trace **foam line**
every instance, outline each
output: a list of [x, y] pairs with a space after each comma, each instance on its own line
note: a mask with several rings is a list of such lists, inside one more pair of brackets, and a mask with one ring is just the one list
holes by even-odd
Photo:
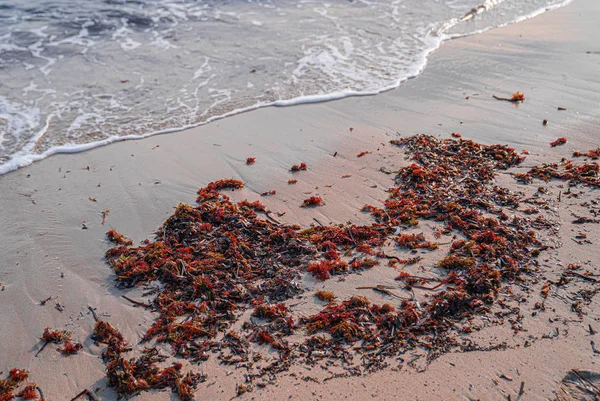
[[[236, 109], [220, 115], [213, 116], [201, 122], [153, 132], [141, 135], [112, 136], [103, 140], [84, 144], [71, 144], [52, 147], [41, 154], [33, 153], [36, 141], [42, 137], [49, 123], [49, 119], [45, 127], [35, 136], [29, 142], [23, 149], [11, 156], [9, 160], [0, 166], [0, 175], [16, 170], [55, 154], [76, 153], [121, 141], [147, 138], [152, 136], [176, 132], [200, 126], [224, 118], [265, 107], [281, 107], [322, 102], [342, 99], [347, 97], [376, 95], [396, 88], [404, 81], [418, 76], [426, 67], [429, 55], [439, 48], [444, 41], [485, 32], [492, 29], [523, 21], [552, 10], [568, 5], [574, 0], [566, 0], [560, 3], [538, 9], [533, 12], [497, 26], [489, 27], [465, 34], [447, 34], [442, 32], [435, 36], [430, 37], [432, 44], [422, 52], [417, 63], [411, 71], [400, 77], [393, 84], [371, 91], [359, 91], [345, 90], [319, 95], [300, 96], [295, 98], [259, 103], [243, 108]], [[446, 30], [460, 22], [460, 19], [446, 25]]]

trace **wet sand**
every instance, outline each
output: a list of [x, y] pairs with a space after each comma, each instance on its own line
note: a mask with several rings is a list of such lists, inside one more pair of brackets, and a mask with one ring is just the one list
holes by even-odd
[[[28, 369], [49, 400], [68, 400], [85, 388], [105, 387], [104, 366], [99, 357], [102, 350], [89, 339], [93, 321], [87, 305], [95, 307], [132, 342], [141, 337], [152, 320], [152, 315], [119, 297], [130, 292], [138, 299], [139, 290], [117, 290], [103, 254], [109, 246], [104, 233], [113, 227], [137, 241], [150, 237], [179, 202], [193, 203], [197, 189], [216, 179], [234, 177], [247, 183], [236, 199], [262, 200], [271, 210], [285, 214], [280, 221], [305, 225], [349, 221], [365, 224], [369, 218], [359, 210], [366, 203], [376, 204], [386, 198], [393, 176], [378, 171], [382, 167], [393, 170], [407, 163], [402, 154], [387, 143], [399, 134], [428, 133], [447, 138], [452, 131], [484, 144], [501, 143], [530, 151], [525, 167], [570, 156], [573, 150], [597, 149], [600, 99], [600, 48], [594, 39], [600, 34], [600, 5], [592, 0], [578, 0], [568, 6], [527, 21], [481, 34], [448, 42], [432, 56], [424, 73], [395, 90], [376, 96], [360, 97], [325, 103], [253, 111], [179, 133], [120, 143], [73, 155], [58, 155], [0, 177], [0, 215], [2, 252], [0, 256], [0, 371], [19, 366]], [[533, 301], [522, 304], [526, 332], [513, 335], [508, 325], [473, 336], [481, 344], [507, 342], [513, 349], [443, 355], [422, 373], [405, 366], [400, 372], [388, 370], [365, 376], [332, 380], [319, 384], [283, 376], [277, 384], [243, 396], [248, 399], [363, 399], [367, 398], [431, 400], [446, 399], [517, 399], [520, 383], [525, 381], [526, 400], [552, 399], [562, 377], [572, 368], [596, 370], [596, 356], [590, 347], [589, 324], [600, 329], [598, 302], [594, 297], [581, 320], [570, 311], [570, 302], [551, 296], [545, 313], [532, 317]], [[596, 245], [580, 245], [571, 240], [575, 231], [586, 230], [592, 244], [599, 235], [597, 225], [573, 226], [570, 222], [580, 203], [598, 196], [593, 192], [555, 204], [551, 214], [562, 224], [556, 248], [543, 255], [549, 278], [560, 265], [590, 262], [586, 267], [598, 274]], [[198, 391], [198, 398], [231, 399], [240, 371], [227, 377], [227, 370], [212, 359], [200, 368], [210, 376]], [[69, 329], [85, 346], [81, 354], [65, 359], [50, 346], [36, 357], [44, 327]], [[325, 199], [325, 207], [309, 210], [298, 208], [309, 192]], [[362, 275], [348, 283], [348, 288], [387, 277], [383, 267], [370, 276]], [[491, 95], [508, 96], [519, 89], [527, 100], [518, 106], [493, 99]], [[294, 176], [299, 183], [288, 186], [289, 166], [305, 161], [310, 169]], [[539, 339], [558, 327], [560, 335], [521, 346], [529, 336]], [[138, 399], [170, 400], [170, 392], [157, 392]], [[568, 137], [567, 145], [551, 148], [548, 143], [559, 137]], [[109, 388], [97, 392], [102, 400], [117, 399]], [[504, 184], [524, 191], [508, 175], [498, 178]], [[260, 198], [260, 193], [274, 189], [276, 196]], [[246, 166], [246, 157], [257, 157], [254, 165]], [[374, 152], [359, 159], [355, 156], [362, 151]], [[557, 195], [561, 189], [555, 183], [550, 190]], [[53, 299], [43, 306], [38, 303], [52, 295]], [[104, 225], [101, 212], [108, 210]], [[502, 373], [514, 380], [500, 379]]]

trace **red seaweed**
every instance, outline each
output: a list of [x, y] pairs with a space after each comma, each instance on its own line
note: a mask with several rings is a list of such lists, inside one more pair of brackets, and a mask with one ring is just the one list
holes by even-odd
[[112, 229], [114, 230], [110, 230], [106, 233], [107, 237], [110, 241], [120, 245], [124, 245], [126, 246], [133, 245], [133, 241], [130, 239], [119, 233], [116, 230]]
[[65, 343], [63, 348], [58, 348], [57, 350], [62, 354], [66, 356], [69, 356], [77, 354], [83, 347], [84, 346], [80, 343], [74, 343], [69, 341], [65, 342]]
[[317, 196], [312, 196], [304, 200], [301, 206], [304, 207], [310, 207], [321, 206], [324, 204], [323, 199]]
[[[241, 201], [235, 204], [219, 190], [243, 188], [240, 180], [219, 180], [199, 190], [197, 206], [180, 204], [157, 231], [155, 239], [138, 246], [123, 244], [107, 251], [106, 257], [121, 288], [156, 283], [147, 303], [156, 316], [143, 338], [143, 344], [161, 344], [169, 348], [173, 356], [200, 363], [215, 355], [220, 364], [247, 369], [246, 383], [236, 388], [243, 393], [253, 390], [256, 380], [272, 379], [295, 364], [313, 366], [318, 360], [336, 361], [351, 374], [362, 374], [386, 367], [387, 361], [419, 346], [430, 351], [427, 362], [452, 349], [471, 350], [461, 336], [469, 332], [472, 320], [498, 303], [502, 288], [525, 280], [539, 254], [546, 249], [539, 234], [551, 226], [542, 215], [521, 217], [523, 196], [497, 185], [495, 178], [498, 172], [518, 165], [525, 159], [512, 148], [501, 145], [482, 145], [470, 140], [439, 139], [426, 134], [393, 140], [392, 144], [405, 150], [412, 163], [397, 170], [394, 186], [388, 190], [389, 196], [379, 206], [367, 205], [362, 209], [373, 219], [370, 225], [359, 226], [354, 224], [320, 225], [304, 229], [259, 218], [257, 212], [266, 210], [260, 202]], [[427, 241], [424, 234], [400, 234], [404, 228], [434, 225], [436, 242], [442, 235], [454, 236], [447, 251], [435, 265], [427, 266], [433, 272], [427, 276], [401, 271], [396, 278], [408, 288], [426, 292], [425, 300], [406, 299], [384, 286], [358, 287], [377, 291], [388, 297], [396, 297], [397, 304], [374, 304], [362, 295], [339, 300], [329, 291], [316, 291], [315, 297], [328, 303], [312, 315], [294, 316], [294, 304], [305, 289], [299, 282], [311, 274], [319, 282], [335, 277], [341, 280], [384, 261], [407, 266], [424, 260], [419, 256], [402, 259], [387, 252], [417, 253], [438, 248], [438, 243]], [[94, 340], [107, 344], [103, 357], [107, 365], [108, 384], [124, 397], [155, 388], [170, 388], [183, 399], [192, 399], [193, 387], [202, 379], [190, 373], [183, 375], [179, 364], [160, 369], [157, 365], [166, 358], [153, 348], [142, 350], [140, 358], [124, 358], [133, 348], [113, 326], [100, 320], [94, 329]], [[576, 165], [565, 163], [528, 173], [530, 178], [555, 178], [589, 184], [597, 179], [598, 164]], [[257, 351], [257, 347], [276, 354], [275, 358]], [[292, 171], [307, 169], [302, 164]]]
[[296, 172], [303, 171], [307, 170], [307, 166], [306, 163], [303, 162], [298, 165], [293, 165], [290, 169], [291, 172]]

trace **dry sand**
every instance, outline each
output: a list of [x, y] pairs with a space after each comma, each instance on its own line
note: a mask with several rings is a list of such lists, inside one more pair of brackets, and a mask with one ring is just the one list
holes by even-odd
[[[112, 272], [103, 259], [108, 245], [104, 233], [112, 227], [136, 240], [148, 239], [179, 202], [194, 203], [196, 189], [216, 179], [235, 176], [248, 184], [235, 198], [259, 199], [261, 193], [275, 188], [277, 196], [260, 198], [272, 210], [286, 214], [279, 219], [289, 223], [367, 222], [367, 217], [358, 210], [365, 204], [385, 199], [393, 177], [377, 171], [382, 166], [393, 170], [407, 161], [387, 143], [398, 134], [427, 133], [447, 137], [452, 131], [482, 143], [502, 143], [531, 152], [525, 166], [569, 156], [573, 150], [588, 150], [599, 146], [600, 48], [595, 38], [600, 35], [600, 3], [594, 0], [578, 0], [568, 6], [525, 22], [443, 44], [421, 76], [388, 93], [319, 104], [258, 110], [174, 134], [115, 144], [75, 155], [59, 155], [0, 177], [0, 283], [0, 371], [15, 367], [27, 368], [50, 400], [68, 400], [85, 388], [105, 387], [101, 349], [88, 338], [93, 324], [88, 304], [117, 326], [132, 343], [142, 336], [153, 316], [119, 297], [125, 292], [114, 288]], [[600, 330], [598, 299], [593, 300], [580, 320], [562, 295], [548, 298], [546, 312], [531, 316], [535, 296], [522, 306], [525, 331], [514, 336], [508, 324], [473, 336], [480, 345], [506, 343], [513, 348], [504, 351], [457, 353], [442, 356], [421, 373], [405, 366], [401, 371], [386, 370], [368, 376], [331, 380], [319, 385], [290, 377], [282, 377], [276, 385], [248, 394], [243, 399], [364, 399], [368, 398], [422, 400], [459, 399], [517, 399], [520, 382], [525, 382], [524, 400], [553, 399], [561, 378], [572, 368], [595, 370], [598, 357], [591, 350], [588, 323]], [[556, 279], [559, 265], [588, 262], [587, 270], [598, 272], [598, 225], [573, 226], [569, 223], [578, 203], [598, 197], [596, 190], [577, 198], [555, 203], [551, 216], [562, 223], [556, 249], [543, 254], [549, 278]], [[200, 368], [210, 376], [198, 392], [198, 399], [231, 399], [240, 374], [226, 375], [226, 371], [212, 360]], [[67, 328], [85, 345], [82, 354], [65, 359], [50, 346], [35, 358], [44, 327]], [[350, 278], [346, 289], [394, 277], [382, 267], [372, 274]], [[298, 207], [308, 192], [324, 197], [326, 206], [308, 211]], [[492, 99], [493, 94], [506, 96], [519, 89], [527, 99], [520, 107]], [[310, 169], [293, 177], [300, 182], [288, 186], [289, 167], [304, 160]], [[579, 245], [572, 241], [575, 231], [585, 231], [594, 245]], [[170, 392], [158, 392], [139, 399], [170, 400]], [[97, 392], [102, 401], [117, 398], [109, 388]], [[549, 142], [565, 135], [568, 144], [550, 149]], [[502, 184], [518, 187], [509, 176], [501, 176]], [[254, 166], [244, 164], [247, 157], [258, 158]], [[557, 328], [558, 337], [540, 339]], [[53, 299], [43, 307], [38, 302], [52, 295]], [[374, 152], [359, 159], [355, 156], [362, 151]], [[102, 226], [102, 211], [111, 210]], [[533, 346], [521, 346], [531, 336]], [[512, 381], [499, 378], [501, 374], [512, 377]], [[55, 308], [56, 302], [65, 308], [62, 312]], [[559, 195], [556, 184], [550, 194]]]

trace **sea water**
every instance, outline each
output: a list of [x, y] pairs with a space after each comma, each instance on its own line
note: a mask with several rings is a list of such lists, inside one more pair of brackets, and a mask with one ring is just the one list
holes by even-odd
[[348, 96], [374, 94], [397, 87], [401, 82], [420, 73], [426, 65], [427, 56], [446, 39], [472, 34], [527, 18], [566, 4], [568, 0], [151, 0], [0, 0], [0, 175], [57, 152], [76, 152], [115, 141], [180, 130], [258, 107], [330, 100]]

